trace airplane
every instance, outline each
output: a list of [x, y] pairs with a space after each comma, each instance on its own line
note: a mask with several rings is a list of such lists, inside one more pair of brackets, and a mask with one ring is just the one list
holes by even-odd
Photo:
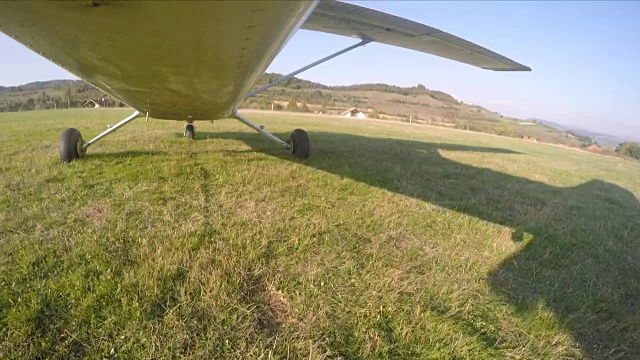
[[[300, 73], [347, 52], [373, 42], [411, 49], [494, 71], [532, 71], [528, 67], [490, 50], [435, 28], [406, 19], [357, 5], [332, 0], [242, 1], [147, 1], [78, 0], [72, 1], [0, 1], [0, 31], [134, 109], [132, 114], [88, 141], [83, 140], [81, 133], [72, 127], [61, 133], [59, 149], [61, 161], [67, 163], [84, 156], [89, 147], [133, 120], [142, 117], [185, 122], [184, 136], [192, 140], [195, 135], [195, 121], [234, 118], [285, 148], [296, 158], [307, 159], [310, 154], [310, 142], [307, 132], [295, 128], [287, 140], [280, 139], [238, 113], [238, 107], [244, 100]], [[281, 77], [266, 85], [251, 91], [259, 75], [263, 73], [289, 40], [300, 28], [360, 39], [357, 43]]]

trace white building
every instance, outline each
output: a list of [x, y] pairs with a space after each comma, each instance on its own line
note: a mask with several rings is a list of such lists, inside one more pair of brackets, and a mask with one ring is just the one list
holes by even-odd
[[347, 110], [343, 113], [342, 112], [341, 116], [348, 117], [354, 117], [363, 119], [367, 117], [365, 113], [361, 111], [354, 107]]

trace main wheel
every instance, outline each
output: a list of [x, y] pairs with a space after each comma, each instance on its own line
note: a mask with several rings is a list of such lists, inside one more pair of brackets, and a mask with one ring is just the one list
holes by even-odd
[[308, 135], [305, 130], [299, 129], [295, 129], [291, 134], [287, 142], [291, 147], [291, 154], [300, 159], [307, 159], [310, 154], [310, 143]]
[[84, 142], [80, 133], [76, 128], [70, 128], [61, 133], [59, 149], [61, 161], [65, 163], [71, 162], [77, 158], [84, 156], [85, 152], [83, 148]]
[[195, 136], [195, 128], [193, 124], [187, 124], [185, 127], [185, 137], [187, 137], [189, 139], [193, 140]]

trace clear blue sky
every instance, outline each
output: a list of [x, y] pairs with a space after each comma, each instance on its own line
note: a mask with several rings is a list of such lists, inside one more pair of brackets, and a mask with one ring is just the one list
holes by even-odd
[[[465, 101], [481, 105], [504, 114], [523, 118], [536, 117], [616, 135], [630, 135], [640, 137], [640, 2], [435, 2], [361, 1], [355, 3], [433, 26], [491, 49], [533, 68], [531, 73], [505, 73], [488, 71], [421, 53], [380, 44], [371, 44], [332, 60], [304, 73], [300, 77], [330, 85], [362, 83], [385, 83], [403, 86], [411, 86], [421, 83], [430, 88], [447, 92]], [[0, 85], [16, 85], [38, 80], [74, 77], [0, 33]], [[355, 42], [351, 39], [322, 33], [298, 31], [267, 71], [287, 73]]]

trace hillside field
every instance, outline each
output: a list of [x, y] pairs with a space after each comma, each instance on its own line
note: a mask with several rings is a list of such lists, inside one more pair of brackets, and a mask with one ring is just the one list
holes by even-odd
[[[579, 141], [565, 132], [554, 129], [560, 125], [546, 126], [544, 120], [535, 120], [539, 123], [507, 117], [479, 106], [462, 103], [450, 95], [440, 91], [428, 89], [422, 84], [412, 87], [401, 87], [384, 84], [364, 84], [344, 86], [329, 86], [294, 77], [244, 101], [240, 106], [241, 109], [284, 110], [303, 113], [315, 113], [338, 115], [353, 107], [359, 108], [366, 113], [368, 118], [407, 122], [461, 129], [520, 138], [524, 136], [536, 138], [542, 142], [578, 147], [586, 147], [592, 144], [592, 140], [585, 138]], [[0, 87], [0, 113], [5, 112], [93, 107], [97, 104], [104, 108], [123, 107], [123, 103], [82, 80], [51, 80], [30, 83], [18, 86]], [[253, 89], [280, 78], [281, 74], [266, 73], [259, 77]], [[289, 102], [295, 102], [297, 109], [289, 109]], [[610, 139], [609, 145], [619, 145]], [[607, 149], [610, 154], [614, 149]]]
[[493, 135], [423, 125], [280, 113], [245, 113], [254, 121], [284, 139], [296, 127], [309, 131], [312, 157], [305, 161], [296, 160], [271, 142], [237, 121], [197, 122], [194, 142], [183, 138], [183, 122], [138, 119], [90, 148], [85, 159], [62, 165], [58, 155], [59, 134], [67, 127], [78, 127], [86, 141], [131, 113], [120, 109], [76, 109], [0, 113], [0, 358], [82, 358], [111, 359], [192, 358], [493, 359], [640, 358], [640, 163]]

